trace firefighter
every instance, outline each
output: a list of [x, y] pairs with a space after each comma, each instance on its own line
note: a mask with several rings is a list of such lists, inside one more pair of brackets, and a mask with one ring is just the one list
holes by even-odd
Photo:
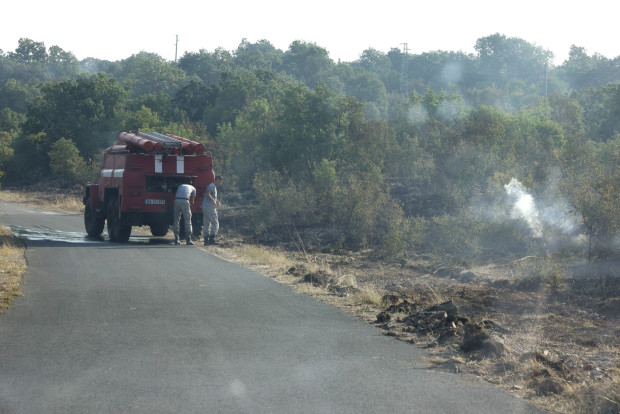
[[184, 222], [186, 238], [186, 245], [194, 245], [191, 239], [192, 232], [191, 217], [191, 210], [190, 205], [194, 203], [196, 195], [196, 189], [190, 184], [181, 184], [177, 189], [175, 197], [173, 212], [174, 218], [173, 226], [174, 240], [175, 245], [179, 245], [180, 218], [182, 214], [184, 218]]
[[215, 181], [207, 186], [205, 196], [202, 203], [203, 221], [203, 229], [204, 245], [210, 245], [217, 244], [214, 237], [218, 234], [219, 228], [219, 223], [217, 209], [221, 208], [221, 204], [217, 197], [217, 187], [220, 187], [223, 181], [223, 177], [219, 175], [215, 177]]

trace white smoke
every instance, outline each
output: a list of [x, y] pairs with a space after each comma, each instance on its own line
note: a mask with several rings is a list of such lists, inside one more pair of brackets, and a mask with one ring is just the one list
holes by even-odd
[[427, 116], [427, 112], [424, 107], [420, 104], [417, 104], [410, 107], [408, 113], [408, 118], [410, 122], [417, 125], [418, 124], [422, 124], [425, 120]]
[[564, 197], [560, 196], [556, 185], [557, 177], [550, 177], [549, 183], [540, 194], [544, 195], [537, 201], [517, 179], [512, 178], [509, 184], [504, 185], [510, 208], [510, 218], [524, 220], [534, 238], [544, 238], [549, 242], [558, 237], [572, 237], [576, 235], [580, 227], [576, 216], [572, 213], [573, 209]]
[[512, 209], [510, 214], [513, 219], [524, 219], [531, 231], [534, 238], [541, 238], [543, 235], [543, 229], [541, 221], [539, 219], [539, 214], [535, 204], [533, 196], [527, 192], [522, 184], [513, 177], [508, 185], [504, 185], [506, 192], [512, 203]]

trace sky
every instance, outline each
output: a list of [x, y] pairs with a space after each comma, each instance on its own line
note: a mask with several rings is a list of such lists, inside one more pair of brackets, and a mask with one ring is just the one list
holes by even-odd
[[19, 39], [23, 37], [71, 52], [80, 60], [89, 57], [114, 61], [124, 59], [142, 51], [151, 52], [172, 61], [187, 52], [212, 51], [219, 47], [233, 52], [245, 38], [250, 43], [266, 40], [284, 52], [295, 39], [313, 43], [326, 49], [334, 61], [352, 62], [358, 59], [363, 51], [371, 48], [386, 53], [393, 48], [403, 49], [406, 43], [409, 55], [441, 50], [474, 53], [477, 39], [497, 33], [510, 37], [520, 38], [554, 53], [556, 66], [567, 59], [571, 45], [584, 47], [589, 55], [597, 53], [609, 58], [620, 56], [620, 32], [613, 1], [605, 0], [572, 1], [544, 0], [434, 0], [385, 0], [376, 2], [328, 0], [229, 0], [211, 1], [177, 0], [166, 2], [155, 0], [107, 0], [103, 2], [86, 2], [82, 0], [10, 0], [1, 3], [0, 47], [5, 53], [16, 49]]

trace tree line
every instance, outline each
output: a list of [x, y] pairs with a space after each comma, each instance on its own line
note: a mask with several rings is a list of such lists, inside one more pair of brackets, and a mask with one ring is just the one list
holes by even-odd
[[[446, 255], [465, 262], [544, 251], [567, 252], [588, 248], [588, 257], [617, 256], [620, 225], [620, 177], [617, 167], [620, 157], [620, 58], [609, 59], [573, 45], [564, 64], [552, 66], [552, 53], [521, 39], [496, 34], [477, 40], [474, 54], [441, 51], [410, 55], [395, 48], [386, 53], [368, 48], [353, 62], [333, 62], [325, 49], [313, 43], [295, 41], [283, 52], [264, 40], [254, 43], [243, 40], [236, 50], [186, 52], [175, 64], [146, 51], [116, 62], [90, 58], [80, 61], [62, 48], [23, 38], [13, 52], [0, 52], [0, 181], [4, 187], [43, 183], [72, 186], [96, 179], [103, 149], [110, 145], [120, 129], [168, 132], [202, 142], [214, 152], [215, 168], [227, 177], [226, 198], [232, 203], [249, 198], [252, 202], [252, 229], [259, 239], [282, 237], [327, 249], [366, 248], [383, 257], [399, 257], [412, 249]], [[509, 186], [513, 179], [520, 185], [522, 198], [534, 201], [526, 211]]]

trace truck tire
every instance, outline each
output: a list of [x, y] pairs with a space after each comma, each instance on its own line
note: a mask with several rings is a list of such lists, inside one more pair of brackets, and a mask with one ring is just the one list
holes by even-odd
[[102, 234], [105, 224], [105, 219], [100, 218], [91, 208], [90, 203], [90, 197], [88, 197], [85, 202], [84, 215], [84, 222], [86, 231], [89, 237], [98, 237]]
[[[191, 218], [192, 230], [192, 235], [198, 239], [202, 234], [202, 213], [194, 213]], [[179, 228], [179, 237], [184, 241], [187, 237], [187, 236], [184, 224], [184, 216], [182, 213]]]
[[187, 238], [187, 234], [186, 234], [184, 214], [181, 214], [181, 216], [179, 222], [179, 238], [183, 240], [186, 240]]
[[200, 238], [202, 234], [203, 226], [203, 217], [202, 213], [196, 213], [192, 214], [192, 230], [193, 234], [196, 238]]
[[115, 198], [108, 203], [107, 218], [107, 227], [110, 241], [121, 243], [127, 242], [130, 236], [131, 230], [131, 226], [126, 224], [123, 219], [119, 215], [119, 203], [118, 198]]
[[152, 235], [156, 237], [161, 237], [165, 236], [168, 232], [169, 228], [169, 224], [166, 222], [162, 220], [152, 224], [150, 224], [150, 227]]

